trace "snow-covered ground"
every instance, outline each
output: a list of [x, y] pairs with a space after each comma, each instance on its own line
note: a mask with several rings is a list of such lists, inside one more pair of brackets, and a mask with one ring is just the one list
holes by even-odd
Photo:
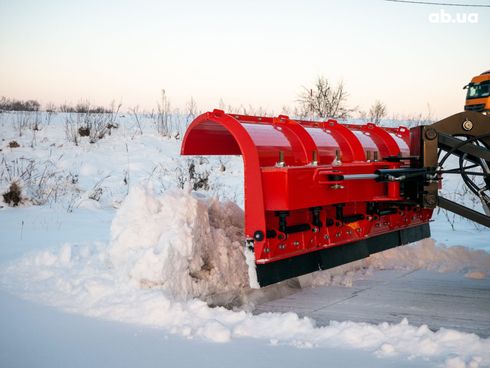
[[[76, 143], [70, 140], [72, 128], [66, 114], [42, 115], [41, 129], [36, 131], [22, 125], [18, 114], [2, 113], [0, 117], [0, 193], [5, 193], [13, 181], [20, 183], [25, 203], [15, 209], [0, 202], [0, 300], [2, 320], [0, 366], [135, 366], [194, 366], [199, 365], [272, 366], [327, 365], [479, 367], [490, 366], [490, 340], [473, 334], [447, 329], [432, 331], [425, 326], [410, 325], [410, 321], [375, 324], [341, 321], [320, 327], [312, 320], [293, 313], [252, 313], [254, 306], [246, 297], [247, 272], [242, 251], [242, 163], [239, 157], [207, 158], [183, 158], [179, 156], [180, 140], [159, 135], [151, 117], [118, 117], [119, 127], [93, 144], [85, 136]], [[489, 232], [465, 220], [449, 218], [441, 212], [432, 224], [434, 242], [428, 241], [388, 251], [362, 261], [302, 278], [303, 287], [326, 285], [349, 286], [356, 280], [372, 277], [379, 269], [426, 269], [439, 272], [458, 272], [476, 282], [490, 273]], [[208, 307], [218, 302], [235, 308]], [[9, 147], [14, 139], [21, 147]], [[192, 184], [202, 189], [191, 193]], [[457, 182], [447, 186], [454, 192]]]

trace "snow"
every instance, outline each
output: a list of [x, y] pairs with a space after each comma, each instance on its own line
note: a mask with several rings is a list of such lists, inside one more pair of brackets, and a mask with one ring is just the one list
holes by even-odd
[[[224, 173], [218, 158], [195, 161], [198, 172], [208, 171], [212, 197], [202, 191], [196, 193], [175, 184], [187, 160], [178, 156], [179, 141], [160, 137], [151, 130], [151, 124], [144, 125], [144, 134], [134, 134], [134, 128], [123, 119], [119, 130], [94, 144], [82, 141], [79, 147], [67, 142], [54, 122], [39, 132], [34, 148], [29, 147], [31, 138], [26, 134], [19, 138], [5, 120], [0, 128], [6, 142], [14, 138], [21, 142], [19, 149], [4, 148], [4, 162], [31, 159], [36, 163], [36, 170], [42, 172], [47, 161], [53, 174], [53, 185], [58, 185], [56, 197], [49, 197], [42, 206], [31, 207], [27, 197], [25, 207], [0, 209], [0, 233], [2, 241], [0, 273], [0, 289], [28, 300], [42, 303], [76, 315], [123, 323], [140, 328], [150, 327], [173, 339], [184, 338], [178, 344], [183, 350], [194, 345], [196, 340], [215, 343], [226, 347], [253, 341], [254, 351], [269, 351], [271, 346], [297, 349], [329, 352], [343, 350], [341, 358], [359, 365], [367, 359], [374, 367], [388, 362], [403, 366], [485, 367], [490, 365], [490, 340], [468, 333], [447, 329], [432, 331], [426, 326], [413, 326], [405, 319], [397, 323], [372, 324], [347, 321], [332, 321], [326, 326], [317, 326], [314, 320], [300, 317], [295, 313], [272, 313], [252, 314], [253, 303], [244, 296], [248, 291], [251, 255], [243, 245], [241, 176], [243, 172], [239, 158], [229, 158]], [[481, 231], [481, 240], [471, 248], [438, 244], [432, 239], [384, 252], [367, 259], [300, 278], [301, 286], [336, 285], [350, 286], [353, 282], [385, 269], [425, 269], [440, 272], [459, 272], [474, 280], [485, 278], [490, 271], [490, 254], [486, 251], [488, 231]], [[441, 216], [436, 221], [442, 233], [451, 234]], [[453, 241], [463, 246], [470, 237], [448, 237]], [[0, 192], [7, 188], [7, 180], [0, 182]], [[457, 222], [456, 226], [470, 226], [463, 222]], [[26, 190], [26, 195], [35, 196], [34, 192]], [[101, 188], [100, 197], [93, 196]]]
[[[490, 340], [466, 333], [444, 329], [434, 332], [423, 326], [411, 326], [406, 319], [397, 324], [383, 323], [379, 325], [349, 322], [332, 322], [326, 327], [317, 327], [312, 319], [298, 317], [295, 313], [269, 313], [257, 315], [239, 309], [211, 308], [203, 301], [192, 297], [198, 296], [205, 300], [222, 292], [234, 291], [237, 298], [244, 290], [246, 268], [236, 272], [234, 262], [244, 265], [239, 229], [232, 221], [240, 221], [241, 209], [229, 203], [222, 203], [178, 190], [158, 195], [147, 189], [134, 188], [119, 209], [111, 225], [111, 240], [108, 245], [96, 242], [90, 245], [65, 244], [58, 249], [38, 251], [10, 263], [1, 273], [1, 283], [3, 288], [32, 300], [38, 300], [69, 312], [122, 322], [152, 326], [189, 339], [199, 338], [221, 343], [240, 338], [254, 338], [281, 345], [289, 345], [299, 348], [316, 348], [342, 346], [367, 350], [380, 357], [391, 356], [418, 357], [442, 362], [450, 353], [468, 364], [477, 359], [490, 360]], [[369, 268], [362, 268], [357, 264], [344, 265], [342, 270], [319, 272], [318, 278], [333, 280], [329, 272], [338, 272], [337, 278], [348, 278], [378, 269], [424, 267], [441, 271], [463, 271], [467, 269], [490, 269], [490, 255], [483, 251], [464, 248], [437, 247], [430, 240], [418, 244], [382, 253], [369, 259]], [[201, 274], [205, 255], [209, 256], [207, 269]], [[209, 249], [215, 239], [216, 250]], [[220, 251], [228, 252], [221, 257]], [[197, 273], [204, 279], [193, 276]]]
[[464, 273], [466, 277], [474, 279], [483, 279], [490, 271], [490, 255], [487, 251], [460, 246], [448, 247], [442, 244], [438, 244], [432, 239], [425, 239], [410, 245], [391, 249], [373, 255], [367, 258], [331, 269], [302, 276], [299, 279], [302, 287], [306, 287], [326, 285], [340, 285], [350, 287], [354, 281], [362, 279], [372, 274], [377, 270], [413, 270], [422, 269], [439, 272], [457, 272]]
[[129, 282], [144, 288], [160, 288], [169, 292], [174, 296], [206, 298], [213, 295], [241, 289], [248, 285], [248, 272], [244, 257], [243, 212], [237, 205], [231, 202], [222, 203], [214, 199], [207, 199], [176, 189], [158, 197], [148, 189], [135, 187], [130, 192], [114, 219], [111, 228], [112, 238], [109, 250], [109, 260], [122, 279], [129, 275]]
[[329, 365], [336, 366], [359, 366], [360, 361], [364, 367], [430, 367], [429, 363], [421, 359], [401, 360], [394, 357], [386, 357], [380, 359], [367, 351], [349, 349], [344, 347], [313, 349], [292, 349], [287, 345], [277, 345], [265, 343], [261, 340], [248, 338], [232, 340], [225, 344], [215, 343], [199, 339], [189, 339], [176, 335], [169, 335], [157, 328], [148, 328], [133, 324], [127, 324], [60, 312], [59, 310], [19, 299], [0, 291], [0, 303], [1, 307], [0, 322], [0, 360], [2, 367], [91, 367], [96, 368], [119, 367], [173, 367], [194, 368], [198, 366], [204, 368], [213, 368], [217, 366], [245, 368], [250, 367], [264, 368], [269, 367], [295, 367], [307, 364], [314, 367]]

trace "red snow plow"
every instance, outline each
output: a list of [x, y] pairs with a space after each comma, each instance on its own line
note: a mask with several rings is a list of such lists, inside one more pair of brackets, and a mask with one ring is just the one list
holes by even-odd
[[[383, 128], [370, 123], [364, 125], [342, 124], [334, 120], [320, 122], [293, 120], [286, 116], [264, 117], [227, 114], [219, 109], [198, 116], [187, 129], [180, 152], [184, 155], [242, 155], [244, 164], [245, 229], [248, 247], [254, 251], [258, 283], [263, 286], [319, 270], [330, 268], [366, 257], [373, 253], [419, 240], [430, 236], [429, 222], [435, 207], [439, 206], [484, 225], [490, 227], [489, 198], [486, 193], [490, 187], [490, 117], [470, 111], [457, 114], [431, 125], [412, 128]], [[481, 199], [483, 211], [477, 211], [443, 197], [438, 193], [442, 176], [459, 173], [468, 187]], [[456, 156], [457, 167], [445, 170], [443, 165], [454, 161], [450, 156]]]

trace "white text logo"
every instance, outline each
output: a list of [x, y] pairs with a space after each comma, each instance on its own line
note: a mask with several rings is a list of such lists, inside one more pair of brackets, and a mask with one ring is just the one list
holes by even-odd
[[478, 23], [479, 19], [479, 13], [451, 13], [444, 11], [442, 8], [439, 12], [431, 13], [428, 18], [429, 22], [434, 23], [446, 23], [444, 24], [453, 23], [457, 23], [464, 24], [468, 23], [473, 24]]

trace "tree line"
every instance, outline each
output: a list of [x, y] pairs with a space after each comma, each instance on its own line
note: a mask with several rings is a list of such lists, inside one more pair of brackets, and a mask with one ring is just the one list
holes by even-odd
[[[369, 112], [361, 111], [356, 107], [349, 107], [347, 101], [349, 95], [342, 81], [336, 84], [334, 84], [323, 76], [318, 76], [312, 86], [304, 87], [298, 98], [299, 108], [295, 108], [293, 114], [305, 119], [324, 119], [328, 118], [341, 119], [345, 119], [352, 116], [353, 113], [358, 113], [362, 119], [368, 119], [378, 125], [387, 114], [386, 105], [377, 99], [370, 108]], [[44, 111], [53, 112], [57, 111], [69, 113], [110, 113], [114, 111], [113, 107], [109, 109], [102, 106], [92, 106], [87, 100], [73, 105], [63, 104], [57, 107], [53, 104], [46, 104]], [[0, 111], [40, 111], [41, 105], [37, 100], [20, 100], [4, 97], [0, 97]], [[165, 93], [164, 94], [164, 100], [167, 101]]]

